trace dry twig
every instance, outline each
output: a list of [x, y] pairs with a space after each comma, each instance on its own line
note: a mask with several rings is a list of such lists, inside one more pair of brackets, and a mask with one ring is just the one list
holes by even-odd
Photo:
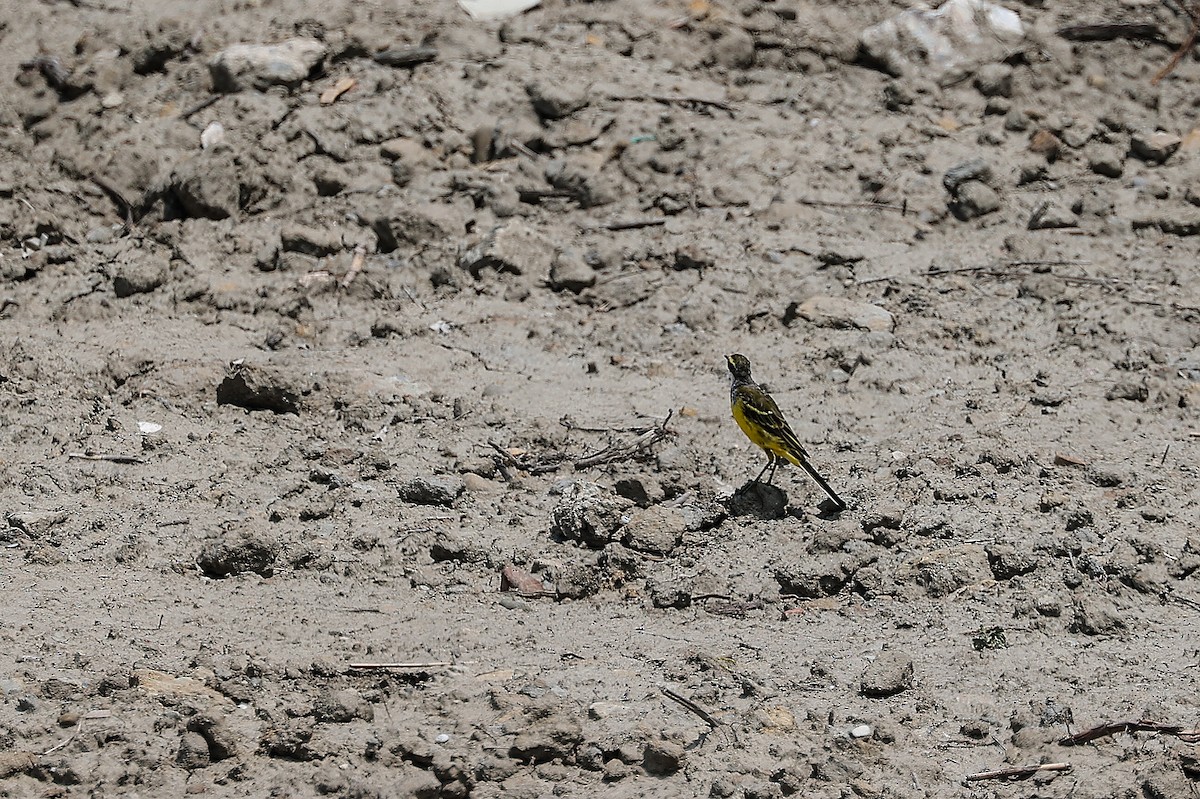
[[706, 722], [713, 730], [722, 724], [716, 719], [706, 710], [693, 701], [685, 697], [664, 685], [660, 685], [659, 689], [665, 696], [673, 700]]
[[1151, 80], [1151, 85], [1156, 85], [1174, 70], [1182, 60], [1194, 47], [1200, 34], [1200, 12], [1195, 4], [1187, 4], [1183, 7], [1192, 24], [1188, 35], [1166, 64]]
[[1191, 743], [1200, 742], [1200, 730], [1185, 728], [1181, 725], [1158, 723], [1145, 720], [1138, 721], [1114, 722], [1103, 724], [1060, 739], [1058, 743], [1064, 746], [1073, 746], [1078, 745], [1121, 732], [1152, 732], [1174, 736], [1185, 742]]
[[67, 454], [68, 459], [77, 459], [95, 461], [104, 461], [122, 464], [141, 464], [145, 463], [144, 459], [133, 456], [121, 455], [98, 454], [87, 452], [76, 452]]
[[425, 671], [453, 667], [453, 662], [385, 662], [383, 663], [350, 663], [348, 668], [356, 670], [394, 670]]
[[1058, 772], [1071, 770], [1070, 763], [1061, 762], [1059, 763], [1049, 763], [1023, 767], [1017, 767], [977, 773], [968, 775], [964, 778], [964, 782], [970, 782], [995, 779], [1007, 779], [1024, 778], [1042, 771], [1053, 771]]
[[644, 432], [632, 441], [622, 441], [612, 444], [597, 452], [576, 460], [573, 465], [578, 469], [625, 460], [650, 447], [670, 434], [667, 425], [673, 415], [673, 409], [667, 415], [660, 424]]

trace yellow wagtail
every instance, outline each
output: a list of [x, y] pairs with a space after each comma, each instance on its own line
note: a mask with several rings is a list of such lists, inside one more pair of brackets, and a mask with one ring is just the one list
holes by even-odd
[[846, 504], [809, 462], [807, 452], [790, 427], [776, 403], [769, 393], [755, 382], [751, 375], [751, 364], [743, 354], [726, 355], [727, 365], [732, 377], [731, 394], [731, 406], [733, 418], [748, 438], [767, 453], [768, 463], [753, 482], [759, 482], [769, 469], [768, 485], [773, 478], [775, 470], [781, 462], [787, 461], [805, 470], [827, 495], [839, 511], [847, 508]]

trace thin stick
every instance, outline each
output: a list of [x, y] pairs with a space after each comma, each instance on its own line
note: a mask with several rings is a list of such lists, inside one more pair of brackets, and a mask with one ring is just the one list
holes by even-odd
[[204, 100], [197, 103], [185, 110], [180, 114], [180, 118], [185, 120], [214, 104], [223, 96], [219, 94], [214, 94]]
[[599, 230], [618, 231], [665, 225], [667, 220], [663, 217], [647, 217], [636, 219], [620, 220], [592, 225], [582, 226], [581, 230], [585, 232]]
[[453, 666], [453, 662], [395, 662], [391, 663], [350, 663], [348, 668], [359, 670], [426, 670], [446, 668]]
[[1200, 16], [1195, 13], [1192, 8], [1188, 7], [1187, 11], [1192, 20], [1192, 25], [1188, 36], [1172, 56], [1168, 62], [1151, 80], [1151, 85], [1156, 85], [1176, 68], [1186, 54], [1192, 50], [1200, 33]]
[[1157, 25], [1150, 23], [1099, 23], [1095, 24], [1084, 24], [1062, 27], [1057, 30], [1058, 36], [1073, 41], [1108, 41], [1120, 39], [1163, 41], [1163, 34]]
[[1191, 742], [1200, 738], [1200, 730], [1188, 730], [1179, 725], [1166, 724], [1141, 720], [1124, 722], [1106, 723], [1060, 739], [1058, 743], [1064, 746], [1071, 746], [1083, 744], [1099, 738], [1123, 732], [1153, 732], [1176, 736], [1182, 740]]
[[1024, 767], [1017, 767], [977, 773], [968, 775], [964, 778], [964, 782], [970, 782], [995, 779], [1024, 778], [1041, 771], [1069, 771], [1071, 767], [1070, 763], [1060, 762], [1058, 763], [1050, 763]]
[[658, 685], [660, 691], [667, 697], [675, 701], [710, 725], [714, 729], [722, 725], [721, 723], [713, 717], [710, 713], [693, 701], [683, 696], [664, 685]]
[[899, 212], [903, 215], [906, 213], [906, 204], [899, 206], [892, 204], [874, 202], [826, 201], [805, 199], [801, 199], [796, 202], [802, 205], [818, 207], [851, 208], [864, 208], [886, 210], [891, 210]]
[[619, 442], [591, 455], [579, 459], [574, 462], [575, 468], [579, 469], [626, 459], [649, 447], [669, 434], [666, 426], [673, 414], [673, 408], [661, 424], [647, 431], [632, 442]]
[[347, 289], [362, 270], [365, 260], [366, 250], [361, 244], [355, 248], [352, 262], [346, 274], [344, 275], [339, 284], [342, 289]]
[[106, 461], [121, 464], [145, 464], [144, 460], [135, 456], [117, 455], [97, 454], [78, 452], [76, 453], [68, 453], [67, 457], [71, 459], [78, 459], [94, 461]]

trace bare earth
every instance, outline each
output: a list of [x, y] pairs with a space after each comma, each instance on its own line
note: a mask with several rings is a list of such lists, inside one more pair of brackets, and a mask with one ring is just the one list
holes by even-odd
[[[674, 797], [1183, 797], [1195, 795], [1200, 544], [1196, 494], [1200, 360], [1200, 135], [1194, 132], [1200, 62], [1190, 55], [1154, 85], [1191, 24], [1161, 3], [1016, 3], [1031, 37], [1006, 60], [944, 88], [918, 75], [892, 77], [858, 59], [859, 32], [903, 9], [883, 2], [556, 0], [509, 22], [473, 22], [452, 2], [92, 0], [78, 3], [1, 1], [0, 10], [0, 441], [0, 796]], [[765, 462], [729, 419], [724, 354], [745, 352], [850, 510], [832, 515], [798, 469], [780, 470], [775, 488], [744, 486]], [[313, 39], [312, 73], [214, 95], [209, 64], [226, 46]], [[1069, 42], [1056, 29], [1096, 21], [1154, 23], [1162, 37]], [[1109, 721], [1178, 725], [1164, 732], [1119, 730], [1074, 747], [1061, 739]], [[1062, 762], [1017, 784], [968, 774]]]

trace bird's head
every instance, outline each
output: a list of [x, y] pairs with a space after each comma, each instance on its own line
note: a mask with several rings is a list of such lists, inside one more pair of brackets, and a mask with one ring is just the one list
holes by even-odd
[[726, 356], [726, 360], [729, 371], [735, 380], [742, 381], [751, 381], [751, 365], [748, 359], [742, 354], [731, 354]]

